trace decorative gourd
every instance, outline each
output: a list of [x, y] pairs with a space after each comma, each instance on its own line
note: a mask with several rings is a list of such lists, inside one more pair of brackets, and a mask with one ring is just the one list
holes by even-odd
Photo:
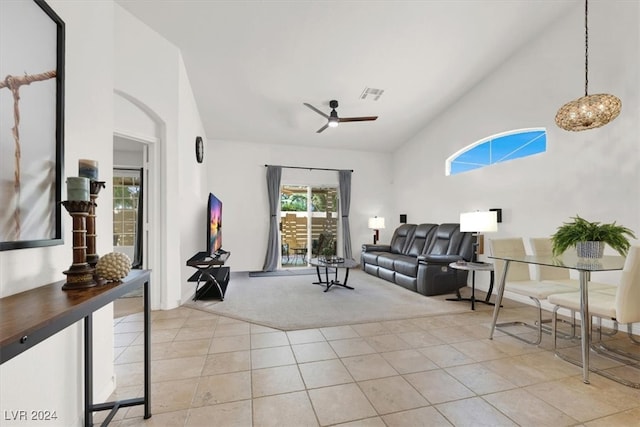
[[119, 252], [113, 252], [103, 255], [98, 261], [96, 265], [96, 274], [100, 277], [108, 281], [116, 281], [122, 279], [127, 276], [131, 269], [131, 260], [126, 254]]

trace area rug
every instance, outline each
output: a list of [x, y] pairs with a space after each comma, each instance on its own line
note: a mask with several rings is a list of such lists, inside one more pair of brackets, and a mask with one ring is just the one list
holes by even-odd
[[403, 319], [444, 314], [466, 312], [470, 310], [469, 304], [445, 301], [446, 296], [426, 297], [365, 273], [357, 269], [352, 269], [347, 283], [356, 289], [352, 290], [334, 286], [328, 292], [324, 292], [325, 286], [311, 283], [317, 278], [309, 276], [249, 277], [247, 273], [233, 273], [229, 282], [224, 301], [216, 300], [188, 301], [185, 306], [282, 330], [293, 330]]

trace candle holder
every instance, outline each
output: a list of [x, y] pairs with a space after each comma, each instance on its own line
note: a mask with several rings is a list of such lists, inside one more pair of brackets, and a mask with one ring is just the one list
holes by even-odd
[[96, 200], [101, 189], [105, 187], [105, 181], [90, 180], [90, 199], [92, 203], [89, 209], [88, 215], [86, 219], [86, 240], [87, 250], [86, 261], [91, 267], [95, 267], [99, 259], [99, 255], [97, 254], [96, 243], [96, 218], [95, 209], [97, 205]]
[[83, 289], [98, 285], [94, 279], [95, 268], [91, 267], [86, 261], [86, 220], [92, 207], [95, 207], [95, 203], [91, 201], [72, 200], [61, 202], [73, 219], [73, 262], [69, 269], [63, 272], [67, 277], [67, 281], [62, 287], [63, 290]]

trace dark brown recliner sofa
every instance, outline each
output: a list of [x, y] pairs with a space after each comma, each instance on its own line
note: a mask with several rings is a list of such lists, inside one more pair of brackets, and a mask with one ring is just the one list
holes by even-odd
[[473, 251], [473, 234], [459, 231], [459, 224], [448, 223], [444, 224], [403, 224], [395, 230], [389, 245], [377, 244], [366, 244], [362, 245], [361, 267], [366, 272], [427, 296], [451, 293], [467, 285], [467, 271], [453, 269], [449, 267], [449, 263], [461, 260], [471, 261]]

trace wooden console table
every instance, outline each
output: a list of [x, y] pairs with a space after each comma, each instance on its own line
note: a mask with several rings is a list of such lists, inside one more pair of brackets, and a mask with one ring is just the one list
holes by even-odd
[[[144, 405], [144, 419], [151, 418], [150, 391], [150, 270], [132, 270], [128, 276], [122, 281], [84, 289], [63, 291], [62, 286], [66, 280], [60, 281], [0, 299], [0, 365], [84, 318], [84, 426], [93, 426], [93, 412], [111, 410], [102, 425], [108, 425], [119, 408], [140, 405]], [[112, 302], [116, 299], [140, 287], [144, 288], [144, 397], [96, 404], [93, 403], [93, 334], [92, 313]]]

